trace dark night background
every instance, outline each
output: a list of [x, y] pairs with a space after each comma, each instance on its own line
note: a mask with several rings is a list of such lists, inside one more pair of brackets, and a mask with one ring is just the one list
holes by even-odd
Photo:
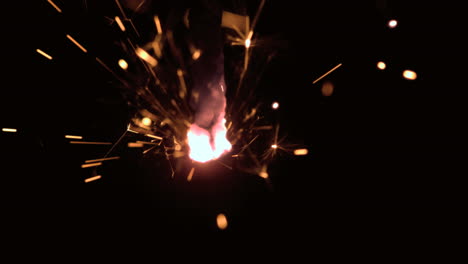
[[[19, 133], [1, 133], [2, 171], [1, 195], [2, 217], [10, 224], [3, 227], [16, 238], [41, 243], [41, 237], [51, 235], [57, 243], [82, 239], [93, 245], [106, 242], [118, 244], [146, 240], [156, 244], [163, 234], [179, 244], [178, 237], [196, 233], [209, 240], [239, 238], [249, 243], [266, 238], [272, 243], [286, 246], [304, 238], [304, 246], [327, 248], [339, 244], [346, 248], [360, 245], [375, 250], [392, 246], [411, 249], [422, 242], [431, 245], [457, 237], [457, 212], [460, 208], [462, 171], [455, 165], [462, 162], [460, 128], [461, 100], [450, 81], [447, 44], [452, 26], [447, 14], [437, 6], [417, 1], [267, 1], [257, 27], [257, 37], [265, 39], [264, 50], [276, 52], [261, 78], [257, 93], [268, 105], [276, 99], [281, 108], [271, 118], [280, 121], [282, 134], [287, 136], [287, 142], [302, 144], [310, 150], [306, 157], [280, 155], [269, 168], [271, 187], [260, 177], [224, 170], [220, 167], [207, 168], [206, 177], [196, 175], [191, 183], [182, 177], [170, 181], [163, 158], [143, 156], [136, 151], [120, 149], [121, 160], [107, 162], [100, 170], [101, 180], [87, 184], [82, 183], [89, 171], [79, 168], [83, 160], [101, 157], [108, 147], [71, 145], [63, 138], [65, 134], [80, 135], [98, 141], [115, 141], [124, 130], [129, 116], [125, 102], [114, 86], [112, 76], [102, 70], [91, 55], [85, 55], [64, 37], [67, 33], [84, 42], [92, 54], [112, 60], [112, 49], [107, 49], [107, 26], [98, 17], [83, 15], [85, 0], [68, 3], [60, 15], [45, 1], [16, 5], [3, 20], [2, 47], [1, 127], [16, 127]], [[224, 232], [217, 229], [215, 220], [218, 213], [226, 213], [230, 226]], [[321, 87], [324, 81], [333, 82], [335, 89], [330, 97], [321, 96]], [[311, 85], [314, 80], [341, 62], [343, 66], [317, 84]], [[404, 69], [413, 69], [419, 76], [414, 82], [402, 79]], [[34, 51], [38, 48], [53, 54], [54, 60], [48, 61]], [[393, 18], [399, 20], [397, 28], [389, 29], [386, 22]], [[259, 1], [249, 1], [249, 14], [253, 15]], [[102, 13], [117, 15], [113, 1], [107, 1], [111, 9]], [[381, 71], [375, 67], [378, 61], [385, 61], [388, 69]], [[104, 1], [95, 8], [107, 7]]]

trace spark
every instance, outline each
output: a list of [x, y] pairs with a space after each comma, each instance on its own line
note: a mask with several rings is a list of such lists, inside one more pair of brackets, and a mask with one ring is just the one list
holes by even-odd
[[51, 57], [53, 56], [51, 56], [43, 51], [39, 49], [36, 49], [36, 53], [37, 52], [46, 58], [50, 60], [54, 59]]
[[278, 102], [274, 102], [272, 105], [272, 108], [276, 110], [277, 109], [279, 108], [279, 103]]
[[221, 230], [223, 230], [227, 228], [228, 224], [228, 222], [226, 216], [223, 214], [218, 214], [216, 219], [217, 225], [217, 227]]
[[276, 149], [278, 148], [278, 145], [277, 144], [273, 144], [272, 146], [271, 144], [271, 148]]
[[83, 137], [82, 136], [70, 135], [65, 135], [65, 138], [70, 139], [83, 139]]
[[139, 57], [148, 63], [153, 67], [155, 67], [158, 63], [156, 59], [149, 54], [144, 50], [140, 48], [137, 48], [136, 51], [137, 56]]
[[397, 20], [393, 19], [388, 22], [388, 26], [391, 28], [395, 28], [396, 27], [398, 23]]
[[86, 168], [100, 166], [102, 165], [102, 162], [95, 162], [97, 163], [91, 163], [83, 164], [82, 163], [81, 168]]
[[265, 171], [260, 171], [258, 175], [263, 178], [266, 179], [269, 177], [268, 173]]
[[143, 144], [142, 143], [130, 142], [129, 144], [128, 142], [128, 147], [131, 148], [139, 148], [143, 147]]
[[104, 161], [115, 160], [120, 159], [120, 157], [118, 156], [114, 156], [116, 157], [100, 158], [101, 159], [86, 160], [85, 163], [92, 163]]
[[117, 16], [116, 15], [115, 20], [122, 32], [125, 32], [126, 30], [126, 29], [120, 18]]
[[195, 171], [195, 167], [192, 167], [187, 177], [187, 181], [191, 181]]
[[299, 156], [307, 155], [308, 154], [308, 150], [306, 149], [298, 149], [294, 150], [294, 155]]
[[74, 44], [79, 48], [85, 53], [87, 53], [87, 51], [81, 44], [77, 42], [74, 38], [67, 34], [66, 37]]
[[247, 38], [245, 41], [245, 47], [248, 49], [251, 45], [251, 39]]
[[415, 80], [417, 79], [417, 75], [416, 72], [415, 72], [411, 70], [405, 70], [403, 73], [403, 77], [406, 79], [411, 80]]
[[57, 12], [61, 13], [63, 11], [51, 0], [47, 0], [50, 5], [55, 8]]
[[192, 160], [203, 163], [218, 158], [223, 154], [230, 151], [232, 147], [230, 142], [226, 138], [227, 129], [225, 128], [225, 124], [226, 120], [224, 118], [222, 121], [214, 125], [211, 132], [194, 124], [191, 125], [187, 135], [188, 144], [190, 148], [190, 152], [189, 155]]
[[154, 16], [154, 20], [158, 34], [162, 34], [162, 29], [160, 21], [158, 16]]
[[186, 84], [183, 75], [183, 71], [180, 69], [177, 70], [177, 74], [180, 84], [180, 88], [179, 96], [183, 99], [185, 98], [187, 91]]
[[5, 132], [9, 132], [13, 133], [17, 132], [17, 129], [13, 128], [2, 128], [2, 131]]
[[94, 142], [78, 141], [70, 141], [70, 144], [80, 144], [97, 145], [110, 145], [113, 143], [109, 142]]
[[124, 70], [127, 70], [128, 68], [128, 64], [125, 60], [121, 59], [118, 61], [119, 66]]
[[146, 117], [143, 117], [141, 121], [144, 126], [150, 126], [152, 124], [152, 120], [150, 118]]
[[193, 52], [192, 57], [192, 59], [195, 60], [199, 59], [201, 55], [201, 51], [198, 49], [197, 49]]
[[379, 61], [377, 64], [377, 68], [381, 70], [385, 70], [386, 69], [386, 65], [385, 62]]
[[101, 179], [102, 176], [100, 175], [99, 175], [85, 179], [85, 183], [88, 183], [96, 180]]
[[337, 69], [342, 66], [342, 63], [339, 64], [324, 74], [314, 81], [313, 82], [314, 85], [316, 83], [331, 73]]
[[145, 134], [145, 136], [156, 139], [161, 140], [164, 138], [157, 136], [149, 134]]

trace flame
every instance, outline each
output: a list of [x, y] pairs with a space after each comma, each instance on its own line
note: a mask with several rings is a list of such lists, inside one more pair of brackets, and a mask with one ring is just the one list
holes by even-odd
[[225, 119], [222, 119], [222, 121], [217, 123], [211, 128], [211, 132], [195, 124], [191, 125], [187, 135], [188, 144], [190, 149], [189, 154], [190, 158], [195, 161], [204, 163], [214, 159], [218, 158], [225, 153], [230, 151], [232, 147], [230, 142], [227, 140], [226, 136], [227, 130], [225, 126]]

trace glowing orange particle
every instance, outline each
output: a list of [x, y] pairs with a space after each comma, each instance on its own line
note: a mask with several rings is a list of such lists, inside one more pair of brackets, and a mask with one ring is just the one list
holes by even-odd
[[146, 117], [144, 117], [143, 119], [142, 117], [142, 121], [141, 119], [143, 125], [146, 126], [150, 126], [152, 124], [152, 120], [150, 118]]
[[278, 102], [274, 102], [272, 105], [272, 108], [276, 110], [277, 109], [279, 108], [279, 103]]
[[218, 214], [216, 219], [218, 228], [222, 230], [226, 229], [228, 225], [227, 219], [225, 215], [223, 214]]
[[415, 80], [417, 79], [417, 75], [414, 71], [410, 70], [405, 70], [403, 73], [403, 77], [406, 79], [411, 80]]
[[395, 28], [396, 27], [398, 23], [397, 20], [393, 19], [388, 22], [388, 26], [391, 28]]
[[377, 68], [381, 70], [385, 70], [386, 68], [386, 64], [383, 62], [381, 61], [377, 63]]

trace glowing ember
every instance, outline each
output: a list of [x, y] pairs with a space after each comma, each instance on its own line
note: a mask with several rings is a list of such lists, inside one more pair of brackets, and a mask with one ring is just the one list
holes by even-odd
[[225, 126], [225, 119], [221, 119], [223, 120], [211, 128], [211, 132], [195, 124], [192, 124], [187, 134], [188, 144], [190, 148], [190, 152], [189, 155], [192, 160], [203, 163], [218, 158], [223, 154], [231, 150], [231, 146], [230, 142], [226, 138], [226, 134], [227, 130]]
[[398, 23], [397, 20], [393, 19], [388, 22], [388, 26], [391, 28], [395, 28], [396, 27]]
[[386, 68], [386, 64], [383, 62], [381, 61], [377, 63], [377, 68], [381, 70], [385, 70]]
[[276, 110], [277, 109], [279, 108], [279, 103], [278, 102], [274, 102], [272, 105], [272, 108]]
[[415, 72], [411, 70], [405, 70], [403, 73], [403, 77], [406, 79], [411, 80], [415, 80], [417, 79], [417, 75], [416, 72]]

